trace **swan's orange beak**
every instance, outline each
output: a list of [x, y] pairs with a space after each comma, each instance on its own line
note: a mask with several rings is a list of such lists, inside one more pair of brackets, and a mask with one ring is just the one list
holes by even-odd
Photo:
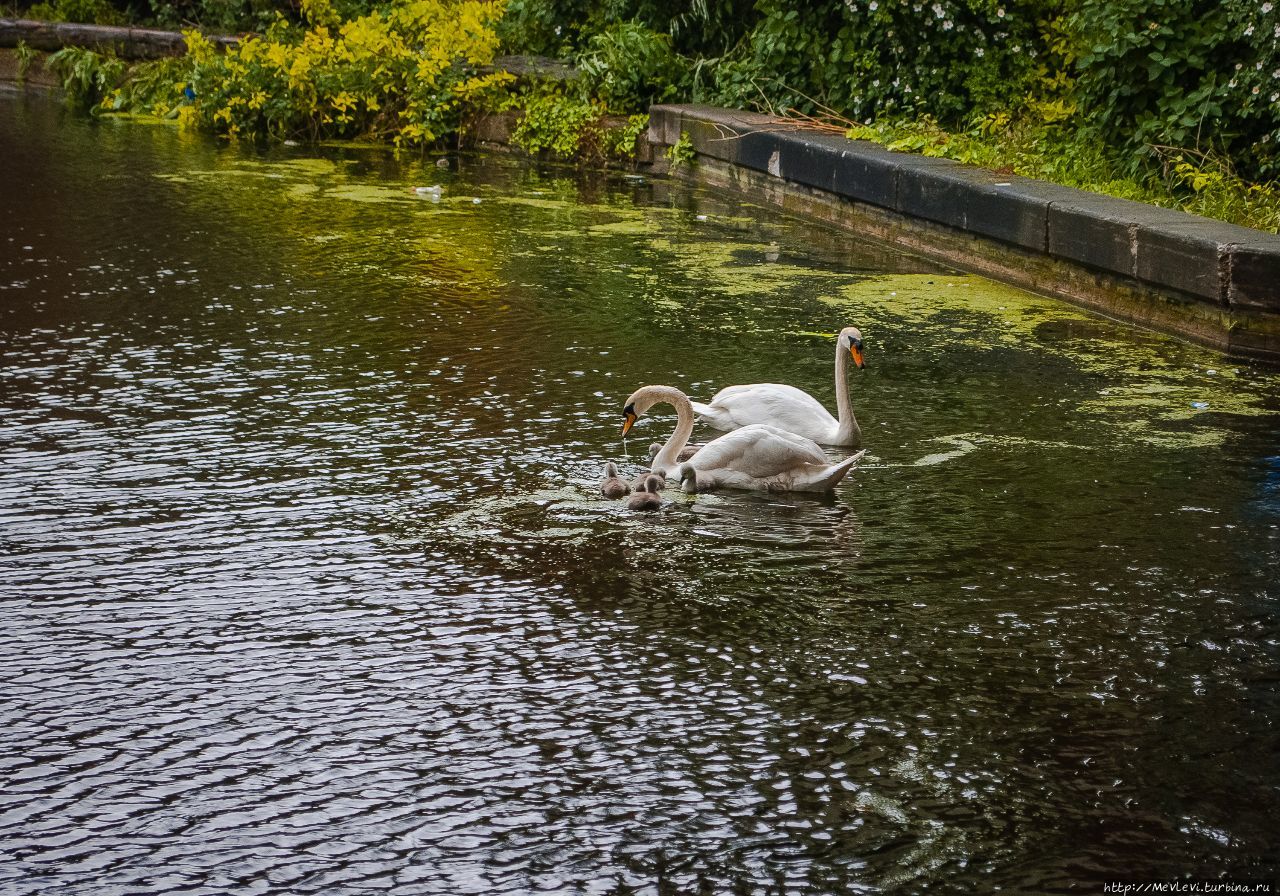
[[853, 343], [850, 347], [850, 353], [856, 365], [859, 369], [863, 369], [866, 366], [861, 346]]
[[624, 415], [624, 422], [622, 434], [625, 437], [635, 423], [638, 418], [634, 412], [628, 411]]

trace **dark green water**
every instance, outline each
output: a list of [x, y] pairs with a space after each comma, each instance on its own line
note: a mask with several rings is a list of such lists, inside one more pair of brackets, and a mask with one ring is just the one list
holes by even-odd
[[[1280, 871], [1280, 650], [1280, 376], [718, 195], [652, 179], [584, 178], [478, 157], [401, 162], [379, 150], [230, 150], [162, 126], [68, 118], [49, 102], [0, 98], [0, 893], [608, 893], [1101, 892], [1104, 882], [1192, 877], [1275, 880]], [[675, 417], [647, 417], [622, 455], [621, 401], [640, 384], [665, 382], [703, 399], [725, 384], [772, 380], [803, 386], [830, 406], [834, 331], [861, 326], [870, 365], [851, 384], [869, 458], [829, 498], [675, 494], [659, 515], [633, 515], [594, 492], [603, 460], [637, 464]], [[439, 183], [439, 202], [411, 189]]]

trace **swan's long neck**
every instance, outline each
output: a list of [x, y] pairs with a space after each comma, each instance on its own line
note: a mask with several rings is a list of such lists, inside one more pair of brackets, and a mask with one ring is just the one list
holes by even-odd
[[849, 350], [841, 344], [841, 340], [837, 339], [835, 363], [835, 391], [838, 415], [838, 424], [837, 437], [839, 442], [844, 443], [851, 438], [855, 442], [860, 442], [860, 429], [854, 414], [849, 392], [848, 371], [850, 356]]
[[664, 402], [673, 405], [676, 410], [678, 419], [676, 429], [652, 460], [651, 468], [668, 476], [675, 470], [679, 453], [686, 445], [693, 431], [695, 420], [693, 408], [689, 398], [679, 390], [672, 387], [662, 386], [650, 387], [650, 393], [655, 399], [655, 403]]

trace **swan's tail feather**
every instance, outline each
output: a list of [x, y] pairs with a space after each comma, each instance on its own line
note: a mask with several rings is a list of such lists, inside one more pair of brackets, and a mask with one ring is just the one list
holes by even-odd
[[833, 489], [860, 461], [866, 453], [865, 448], [843, 460], [827, 468], [824, 472], [813, 480], [813, 484], [817, 489], [826, 490]]
[[690, 401], [696, 415], [704, 418], [709, 417], [713, 418], [718, 416], [718, 411], [709, 405], [694, 401]]

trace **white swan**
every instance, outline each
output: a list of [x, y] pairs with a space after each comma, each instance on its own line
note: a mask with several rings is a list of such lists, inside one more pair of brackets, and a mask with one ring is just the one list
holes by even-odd
[[689, 460], [682, 463], [677, 459], [693, 430], [695, 417], [692, 403], [684, 393], [673, 387], [652, 385], [640, 388], [627, 399], [624, 408], [624, 437], [647, 410], [657, 403], [669, 403], [677, 409], [678, 421], [675, 431], [652, 460], [652, 469], [670, 478], [674, 472], [684, 490], [694, 492], [724, 487], [761, 491], [826, 491], [832, 489], [857, 463], [866, 452], [861, 451], [833, 465], [819, 446], [810, 440], [771, 426], [759, 424], [744, 426], [709, 442]]
[[838, 419], [833, 417], [821, 403], [807, 393], [790, 385], [770, 383], [729, 386], [716, 393], [708, 404], [693, 403], [694, 412], [713, 428], [730, 431], [746, 425], [766, 423], [822, 444], [853, 447], [860, 443], [860, 428], [853, 413], [847, 377], [848, 363], [850, 356], [859, 368], [864, 368], [861, 333], [856, 327], [847, 327], [838, 334], [835, 361], [835, 385]]

